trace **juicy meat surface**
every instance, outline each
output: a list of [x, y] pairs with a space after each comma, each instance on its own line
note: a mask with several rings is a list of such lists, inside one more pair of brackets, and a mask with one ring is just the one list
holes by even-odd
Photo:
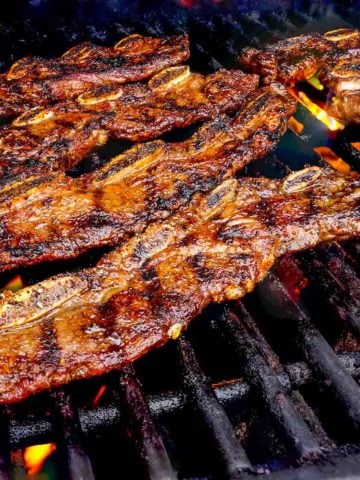
[[275, 146], [287, 128], [287, 117], [291, 112], [287, 99], [265, 88], [254, 91], [248, 98], [245, 105], [234, 119], [224, 115], [204, 125], [188, 140], [178, 143], [166, 143], [160, 140], [138, 145], [115, 158], [98, 171], [76, 178], [57, 176], [51, 180], [26, 184], [26, 191], [16, 196], [5, 192], [0, 205], [0, 270], [51, 260], [70, 258], [94, 247], [118, 244], [132, 235], [144, 230], [149, 223], [166, 217], [188, 202], [195, 193], [209, 191], [227, 175], [231, 175], [251, 161], [262, 157]]
[[162, 345], [183, 328], [210, 303], [239, 298], [249, 292], [265, 276], [278, 256], [314, 246], [320, 242], [360, 235], [360, 211], [359, 206], [360, 178], [358, 174], [343, 175], [330, 170], [311, 167], [292, 174], [282, 180], [244, 178], [226, 180], [208, 195], [196, 195], [188, 207], [183, 207], [168, 220], [150, 225], [145, 232], [103, 257], [96, 267], [53, 277], [16, 293], [4, 292], [0, 307], [0, 403], [19, 401], [35, 392], [62, 385], [72, 380], [91, 377], [121, 368], [156, 346]]
[[262, 77], [264, 84], [268, 84], [276, 80], [286, 85], [291, 86], [310, 77], [316, 73], [318, 69], [327, 63], [328, 54], [334, 53], [335, 51], [344, 53], [349, 49], [360, 48], [360, 31], [352, 29], [340, 29], [328, 32], [323, 35], [316, 33], [310, 33], [285, 39], [271, 45], [266, 46], [264, 49], [247, 48], [242, 51], [239, 57], [239, 62], [245, 69], [258, 74]]
[[325, 33], [322, 37], [319, 33], [312, 33], [290, 38], [269, 46], [262, 50], [258, 50], [253, 48], [245, 49], [240, 56], [240, 64], [247, 70], [259, 74], [262, 78], [265, 85], [277, 80], [285, 85], [291, 86], [300, 81], [306, 80], [317, 72], [322, 83], [331, 90], [333, 95], [327, 109], [331, 115], [349, 122], [360, 123], [360, 30], [346, 29], [340, 29]]
[[119, 84], [146, 79], [167, 67], [181, 63], [187, 60], [190, 54], [188, 36], [182, 35], [160, 38], [145, 37], [135, 34], [122, 39], [113, 47], [96, 46], [88, 42], [83, 43], [70, 49], [61, 58], [46, 59], [35, 57], [27, 57], [18, 61], [5, 73], [0, 76], [0, 116], [12, 116], [26, 111], [33, 106], [46, 105], [57, 101], [73, 98], [97, 86], [107, 84]]
[[330, 55], [327, 56], [327, 62], [320, 68], [319, 75], [321, 82], [331, 90], [332, 95], [327, 106], [328, 112], [335, 117], [350, 122], [360, 123], [360, 39], [359, 41], [359, 48], [345, 51], [335, 51]]
[[45, 109], [36, 108], [25, 113], [10, 125], [0, 128], [0, 185], [9, 188], [23, 179], [56, 171], [63, 171], [72, 167], [94, 148], [105, 143], [108, 138], [123, 139], [135, 141], [150, 139], [174, 128], [185, 127], [197, 121], [209, 120], [222, 112], [234, 112], [243, 104], [246, 96], [258, 87], [258, 76], [248, 75], [236, 70], [230, 71], [222, 70], [206, 76], [190, 72], [187, 66], [177, 66], [168, 68], [153, 76], [147, 84], [138, 83], [121, 86], [104, 86], [81, 96], [76, 100], [56, 104]]
[[318, 33], [309, 33], [280, 41], [261, 50], [253, 48], [248, 48], [243, 51], [239, 58], [240, 65], [246, 69], [258, 74], [262, 77], [264, 84], [269, 84], [273, 81], [277, 80], [282, 83], [288, 85], [293, 85], [310, 77], [315, 74], [324, 55], [334, 49], [334, 44]]

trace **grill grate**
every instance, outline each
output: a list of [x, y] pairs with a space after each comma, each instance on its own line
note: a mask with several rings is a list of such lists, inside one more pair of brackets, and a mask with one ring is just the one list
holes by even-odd
[[[360, 388], [356, 380], [360, 378], [359, 315], [360, 288], [358, 242], [350, 241], [341, 245], [331, 244], [280, 262], [253, 293], [240, 302], [211, 307], [192, 324], [184, 336], [159, 351], [151, 353], [121, 373], [75, 384], [49, 394], [39, 395], [18, 405], [8, 406], [0, 412], [0, 479], [25, 478], [26, 474], [21, 455], [10, 458], [10, 452], [35, 443], [56, 442], [55, 469], [48, 478], [91, 479], [112, 478], [129, 470], [134, 478], [166, 479], [185, 478], [265, 478], [270, 480], [355, 478], [360, 469]], [[180, 9], [171, 1], [165, 3], [161, 12], [139, 2], [116, 8], [114, 2], [75, 2], [74, 12], [54, 1], [55, 23], [51, 32], [39, 27], [46, 9], [41, 0], [30, 4], [24, 12], [30, 17], [26, 22], [21, 19], [0, 29], [4, 65], [24, 54], [58, 53], [72, 43], [88, 38], [98, 41], [111, 41], [134, 31], [158, 35], [189, 30], [192, 50], [191, 67], [205, 72], [232, 65], [239, 49], [250, 45], [255, 46], [303, 32], [352, 26], [360, 27], [356, 2], [347, 5], [317, 1], [296, 3], [263, 2], [257, 11], [249, 2], [220, 4], [207, 2], [189, 9]], [[243, 174], [278, 177], [309, 164], [327, 165], [312, 149], [327, 144], [354, 168], [359, 168], [359, 152], [350, 145], [360, 140], [353, 130], [333, 136], [300, 105], [296, 116], [306, 127], [298, 137], [289, 131], [275, 152], [266, 159], [249, 166]], [[91, 405], [96, 393], [104, 384], [107, 388], [97, 405]]]

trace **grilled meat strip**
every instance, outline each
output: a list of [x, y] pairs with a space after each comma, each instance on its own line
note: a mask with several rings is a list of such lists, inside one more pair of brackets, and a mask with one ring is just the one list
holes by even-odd
[[335, 117], [350, 122], [360, 123], [360, 39], [359, 41], [359, 48], [346, 51], [340, 51], [336, 50], [327, 56], [327, 61], [322, 66], [319, 71], [319, 77], [322, 83], [331, 89], [332, 95], [326, 110]]
[[246, 294], [265, 276], [278, 256], [314, 246], [320, 242], [360, 235], [360, 178], [358, 174], [342, 175], [331, 170], [311, 167], [291, 174], [282, 181], [247, 178], [226, 180], [207, 196], [197, 195], [188, 206], [163, 223], [153, 224], [143, 233], [104, 257], [94, 268], [56, 276], [15, 293], [4, 292], [0, 308], [0, 386], [0, 403], [19, 401], [33, 393], [64, 384], [72, 380], [86, 378], [123, 367], [156, 346], [160, 346], [173, 337], [210, 303], [239, 298]]
[[330, 114], [340, 119], [350, 122], [360, 122], [360, 30], [344, 29], [338, 29], [322, 35], [315, 33], [306, 34], [281, 41], [262, 50], [250, 48], [245, 50], [240, 57], [240, 64], [247, 70], [260, 74], [263, 79], [264, 84], [268, 84], [275, 79], [286, 85], [290, 86], [300, 81], [305, 80], [319, 71], [319, 78], [326, 87], [330, 88], [333, 94], [331, 103], [326, 107]]
[[275, 94], [266, 89], [256, 91], [248, 97], [246, 105], [234, 119], [224, 116], [204, 125], [195, 135], [181, 143], [166, 143], [160, 140], [138, 145], [116, 157], [99, 171], [77, 178], [58, 176], [51, 180], [34, 186], [28, 185], [25, 193], [9, 198], [6, 194], [0, 207], [0, 270], [51, 260], [70, 258], [94, 247], [116, 244], [145, 229], [150, 222], [165, 218], [181, 206], [189, 202], [194, 193], [209, 191], [225, 177], [242, 168], [252, 160], [262, 157], [272, 149], [286, 130], [289, 105], [282, 96]]
[[181, 63], [187, 60], [190, 54], [188, 37], [183, 35], [160, 38], [145, 37], [140, 35], [131, 35], [119, 41], [114, 47], [96, 46], [88, 42], [76, 46], [66, 52], [62, 57], [54, 59], [44, 59], [37, 57], [28, 57], [18, 61], [4, 74], [0, 78], [0, 116], [11, 116], [22, 113], [35, 106], [44, 105], [74, 97], [96, 86], [107, 84], [120, 84], [145, 79], [167, 67]]
[[44, 110], [36, 108], [31, 110], [15, 120], [11, 126], [5, 126], [0, 129], [0, 185], [10, 185], [33, 176], [42, 175], [54, 171], [63, 171], [72, 167], [95, 147], [104, 143], [109, 137], [136, 141], [150, 139], [174, 128], [185, 127], [197, 121], [203, 121], [214, 117], [223, 112], [234, 112], [243, 104], [246, 96], [258, 86], [258, 77], [254, 75], [247, 75], [239, 71], [231, 71], [221, 70], [213, 74], [206, 76], [190, 72], [188, 66], [175, 66], [164, 70], [151, 78], [147, 84], [138, 83], [121, 86], [104, 86], [97, 90], [80, 96], [77, 100], [53, 105]]
[[286, 39], [266, 47], [262, 50], [252, 48], [248, 48], [243, 51], [239, 58], [239, 62], [245, 69], [258, 74], [262, 77], [264, 84], [269, 84], [276, 80], [286, 85], [291, 86], [312, 76], [327, 62], [328, 54], [335, 51], [343, 53], [349, 49], [360, 47], [360, 31], [349, 29], [341, 29], [332, 31], [323, 35], [316, 33], [310, 33]]

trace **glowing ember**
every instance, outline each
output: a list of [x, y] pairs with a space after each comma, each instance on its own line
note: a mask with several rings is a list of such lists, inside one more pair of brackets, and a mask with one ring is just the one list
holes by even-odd
[[275, 268], [277, 274], [281, 282], [285, 284], [290, 295], [296, 302], [299, 302], [300, 300], [302, 290], [308, 286], [309, 281], [298, 267], [296, 263], [289, 257], [285, 256], [280, 260], [278, 264]]
[[192, 8], [194, 6], [196, 2], [193, 0], [179, 0], [179, 3], [181, 7], [186, 8]]
[[360, 142], [354, 142], [352, 143], [351, 144], [352, 148], [353, 147], [359, 151], [360, 151]]
[[320, 81], [317, 75], [314, 75], [308, 79], [307, 78], [307, 82], [313, 86], [316, 89], [320, 91], [321, 91], [325, 88], [324, 87]]
[[340, 130], [344, 128], [343, 124], [334, 118], [327, 114], [325, 110], [311, 100], [305, 93], [289, 87], [289, 93], [293, 96], [304, 106], [319, 120], [323, 123], [332, 131]]
[[15, 292], [23, 288], [24, 288], [24, 283], [20, 275], [18, 275], [15, 277], [6, 284], [2, 289], [3, 290], [10, 290], [13, 292]]
[[288, 125], [290, 130], [297, 135], [301, 135], [304, 129], [304, 125], [293, 117], [292, 116], [289, 120]]
[[99, 389], [99, 390], [96, 395], [93, 401], [92, 402], [92, 406], [95, 407], [98, 405], [101, 398], [105, 392], [107, 387], [104, 385], [102, 385]]
[[44, 444], [31, 446], [24, 449], [24, 455], [23, 453], [25, 467], [29, 475], [34, 475], [41, 471], [44, 464], [47, 459], [56, 449], [55, 443]]
[[328, 147], [324, 146], [322, 146], [314, 148], [314, 150], [318, 155], [335, 169], [340, 172], [343, 173], [348, 173], [350, 170], [350, 165], [348, 164], [332, 150]]

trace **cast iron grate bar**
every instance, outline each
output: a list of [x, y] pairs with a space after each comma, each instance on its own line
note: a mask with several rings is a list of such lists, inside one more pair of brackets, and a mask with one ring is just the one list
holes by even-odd
[[328, 270], [340, 286], [345, 289], [351, 290], [351, 293], [360, 301], [360, 283], [358, 262], [356, 260], [346, 248], [338, 243], [331, 243], [329, 244], [325, 244], [318, 247], [319, 257]]
[[355, 298], [352, 294], [352, 290], [349, 291], [341, 286], [334, 276], [324, 264], [319, 257], [319, 251], [310, 251], [300, 255], [300, 262], [302, 270], [318, 285], [324, 294], [326, 301], [339, 319], [350, 327], [357, 336], [360, 336], [360, 301]]
[[293, 390], [290, 395], [293, 402], [296, 408], [300, 413], [303, 418], [309, 426], [312, 432], [318, 441], [321, 446], [324, 450], [330, 450], [336, 448], [336, 443], [330, 439], [323, 427], [320, 421], [316, 415], [314, 411], [308, 404], [302, 394], [297, 390]]
[[8, 440], [9, 438], [9, 430], [8, 421], [6, 413], [5, 408], [0, 408], [0, 480], [10, 480], [11, 463], [10, 458], [10, 453], [9, 455], [10, 449]]
[[72, 405], [69, 393], [64, 389], [51, 394], [54, 401], [55, 407], [54, 407], [59, 439], [58, 440], [59, 449], [62, 455], [63, 463], [61, 466], [65, 471], [63, 472], [64, 478], [71, 480], [94, 480], [95, 478], [90, 460], [83, 447], [81, 438], [82, 434], [77, 413]]
[[247, 311], [244, 311], [244, 306], [240, 303], [240, 308], [245, 314], [241, 316], [241, 320], [251, 336], [251, 340], [257, 347], [261, 356], [264, 358], [269, 366], [277, 376], [278, 380], [287, 392], [296, 409], [306, 421], [307, 424], [322, 448], [331, 448], [335, 445], [331, 442], [315, 414], [306, 402], [298, 390], [295, 390], [296, 387], [291, 383], [291, 376], [286, 374], [286, 370], [282, 366], [278, 357], [271, 347], [262, 333], [259, 329], [253, 317], [249, 315]]
[[298, 343], [302, 350], [307, 362], [313, 370], [316, 375], [323, 379], [324, 383], [332, 392], [338, 401], [343, 407], [345, 414], [349, 417], [356, 428], [360, 429], [360, 387], [348, 372], [344, 368], [333, 350], [322, 335], [312, 324], [306, 314], [297, 303], [293, 301], [285, 286], [271, 271], [258, 289], [259, 293], [264, 292], [269, 300], [272, 295], [279, 303], [280, 301], [284, 312], [288, 312], [291, 320], [294, 324], [296, 329]]
[[[9, 423], [9, 443], [13, 449], [25, 444], [38, 443], [45, 438], [54, 438], [55, 434], [53, 423], [46, 418], [35, 418], [29, 411], [29, 415], [21, 418], [11, 419]], [[112, 403], [94, 407], [80, 407], [78, 412], [81, 428], [85, 436], [90, 436], [101, 427], [110, 428], [120, 423], [124, 411]], [[181, 389], [148, 396], [147, 401], [152, 418], [160, 419], [164, 416], [175, 413], [185, 408], [186, 399]], [[249, 396], [251, 388], [248, 382], [234, 378], [232, 382], [218, 383], [212, 387], [217, 398], [222, 406], [227, 407], [236, 401], [236, 403], [246, 402]], [[304, 362], [296, 362], [285, 365], [284, 372], [278, 374], [278, 379], [281, 384], [296, 389], [312, 383], [316, 378], [312, 369]], [[351, 352], [338, 355], [339, 362], [349, 375], [360, 377], [360, 352]]]
[[355, 454], [346, 458], [340, 456], [332, 458], [330, 462], [324, 463], [318, 463], [314, 465], [303, 466], [301, 469], [287, 469], [283, 471], [273, 473], [267, 477], [263, 477], [267, 480], [346, 480], [356, 480], [358, 476], [360, 461], [360, 454]]
[[199, 365], [194, 351], [191, 345], [183, 336], [178, 341], [180, 365], [182, 371], [185, 390], [188, 396], [188, 399], [201, 417], [217, 449], [221, 456], [222, 463], [226, 473], [229, 478], [241, 478], [241, 472], [251, 469], [251, 464], [244, 449], [235, 435], [234, 429], [224, 409], [219, 402], [215, 395]]
[[119, 379], [120, 386], [119, 390], [120, 396], [120, 401], [123, 406], [127, 425], [130, 430], [133, 434], [131, 437], [134, 442], [137, 452], [145, 467], [148, 478], [152, 480], [175, 480], [177, 476], [171, 465], [169, 458], [161, 437], [158, 433], [152, 419], [148, 404], [143, 394], [139, 383], [135, 375], [133, 367], [130, 366], [125, 368]]
[[304, 420], [294, 406], [284, 387], [280, 382], [276, 373], [269, 365], [261, 353], [256, 341], [248, 327], [246, 319], [249, 315], [240, 301], [235, 312], [231, 311], [223, 315], [221, 320], [238, 359], [239, 366], [243, 368], [246, 379], [255, 391], [258, 397], [276, 422], [278, 429], [288, 441], [295, 452], [301, 458], [316, 456], [321, 453], [321, 447]]

